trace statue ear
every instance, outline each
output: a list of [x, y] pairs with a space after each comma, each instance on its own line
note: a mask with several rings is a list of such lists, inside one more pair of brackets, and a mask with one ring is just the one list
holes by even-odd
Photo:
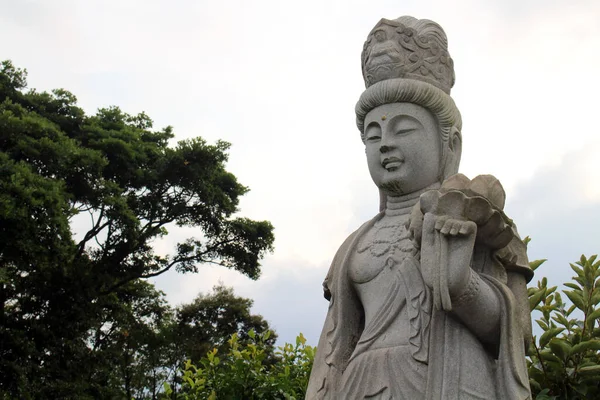
[[444, 179], [445, 179], [457, 173], [459, 167], [462, 151], [462, 140], [461, 133], [457, 127], [453, 126], [450, 131], [449, 135], [448, 148], [448, 152], [444, 169]]

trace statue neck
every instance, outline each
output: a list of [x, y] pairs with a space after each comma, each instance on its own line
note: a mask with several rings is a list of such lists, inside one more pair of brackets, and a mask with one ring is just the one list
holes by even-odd
[[415, 192], [407, 194], [395, 196], [388, 195], [387, 198], [385, 212], [386, 216], [392, 216], [405, 215], [410, 213], [412, 208], [418, 201], [421, 195], [427, 191], [436, 189], [440, 189], [441, 183], [437, 182], [427, 187]]

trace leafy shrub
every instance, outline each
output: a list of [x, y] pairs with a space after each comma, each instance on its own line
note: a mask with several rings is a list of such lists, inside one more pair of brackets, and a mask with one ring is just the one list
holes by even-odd
[[216, 348], [211, 351], [196, 366], [188, 360], [183, 375], [184, 383], [178, 393], [174, 393], [173, 388], [165, 383], [165, 392], [169, 397], [182, 400], [277, 399], [295, 400], [304, 398], [314, 358], [316, 348], [308, 345], [302, 334], [297, 337], [295, 345], [287, 343], [275, 350], [276, 362], [269, 362], [267, 341], [271, 334], [270, 330], [260, 335], [250, 330], [251, 341], [241, 345], [237, 334], [233, 334], [228, 342], [229, 346], [227, 354], [220, 354]]
[[[542, 316], [535, 321], [543, 331], [539, 339], [534, 336], [528, 352], [528, 369], [532, 394], [536, 400], [557, 399], [587, 399], [600, 398], [600, 327], [598, 323], [600, 316], [600, 267], [600, 262], [595, 255], [588, 258], [582, 255], [579, 261], [570, 265], [575, 274], [572, 281], [564, 284], [569, 290], [564, 290], [563, 294], [567, 296], [572, 305], [565, 304], [556, 286], [548, 287], [546, 278], [541, 279], [535, 287], [529, 287], [528, 292], [531, 311], [537, 310]], [[540, 260], [530, 263], [534, 270], [546, 260]]]

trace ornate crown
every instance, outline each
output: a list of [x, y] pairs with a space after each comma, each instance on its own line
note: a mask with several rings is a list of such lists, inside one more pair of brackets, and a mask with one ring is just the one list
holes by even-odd
[[439, 25], [427, 20], [414, 20], [426, 23], [423, 29], [416, 30], [403, 24], [397, 20], [382, 19], [373, 29], [365, 42], [362, 54], [362, 67], [365, 84], [367, 88], [377, 82], [389, 79], [399, 78], [420, 80], [433, 85], [449, 94], [455, 80], [453, 62], [447, 50], [447, 43], [445, 34]]

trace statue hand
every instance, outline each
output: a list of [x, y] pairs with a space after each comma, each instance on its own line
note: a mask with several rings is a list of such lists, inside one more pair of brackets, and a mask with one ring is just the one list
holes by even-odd
[[458, 297], [464, 290], [469, 281], [471, 272], [470, 267], [477, 230], [477, 226], [474, 222], [445, 215], [437, 215], [429, 212], [424, 215], [421, 245], [421, 262], [423, 275], [425, 282], [434, 292], [434, 302], [438, 308], [442, 308], [448, 311], [451, 309], [451, 297]]

